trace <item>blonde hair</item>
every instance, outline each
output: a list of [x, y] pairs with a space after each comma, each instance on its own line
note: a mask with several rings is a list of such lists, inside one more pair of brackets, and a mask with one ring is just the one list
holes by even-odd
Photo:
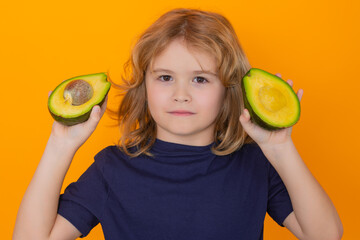
[[[124, 65], [125, 76], [122, 76], [123, 84], [117, 85], [110, 78], [110, 81], [114, 87], [125, 91], [124, 96], [120, 105], [118, 111], [110, 111], [117, 119], [122, 133], [117, 146], [129, 156], [134, 157], [144, 154], [152, 156], [149, 150], [156, 139], [156, 124], [148, 110], [145, 83], [145, 72], [147, 68], [151, 67], [153, 59], [166, 48], [171, 41], [182, 36], [187, 44], [196, 49], [208, 52], [214, 56], [216, 60], [219, 79], [226, 88], [224, 103], [216, 119], [216, 125], [214, 131], [214, 139], [215, 143], [212, 147], [212, 152], [217, 155], [227, 155], [241, 148], [243, 144], [253, 142], [244, 130], [239, 120], [240, 115], [244, 108], [243, 97], [241, 86], [242, 78], [251, 67], [239, 42], [236, 34], [230, 22], [223, 16], [217, 13], [193, 9], [180, 8], [171, 10], [161, 16], [147, 29], [140, 36], [132, 50], [131, 56]], [[130, 147], [136, 147], [136, 151], [130, 152]]]

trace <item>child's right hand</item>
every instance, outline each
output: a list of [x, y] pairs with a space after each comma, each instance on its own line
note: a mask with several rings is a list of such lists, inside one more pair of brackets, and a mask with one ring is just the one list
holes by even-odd
[[[55, 121], [53, 123], [51, 134], [55, 141], [61, 144], [65, 144], [68, 147], [76, 151], [91, 135], [93, 133], [97, 126], [106, 109], [108, 97], [107, 95], [106, 98], [102, 106], [97, 105], [92, 108], [92, 111], [88, 120], [82, 123], [71, 126], [67, 126], [59, 122]], [[52, 90], [48, 94], [50, 97]]]

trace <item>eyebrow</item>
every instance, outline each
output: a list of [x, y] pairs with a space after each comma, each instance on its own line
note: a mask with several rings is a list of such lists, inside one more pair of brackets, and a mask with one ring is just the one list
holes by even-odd
[[[199, 71], [193, 71], [193, 73], [198, 74], [207, 74], [212, 75], [217, 77], [217, 74], [214, 73], [210, 71], [197, 70]], [[154, 69], [153, 71], [154, 73], [159, 72], [174, 73], [173, 71], [167, 69], [157, 68], [159, 69]]]

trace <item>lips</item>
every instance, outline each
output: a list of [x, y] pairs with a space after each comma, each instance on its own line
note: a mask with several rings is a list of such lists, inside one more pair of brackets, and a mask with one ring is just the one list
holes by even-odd
[[194, 113], [189, 111], [183, 110], [177, 110], [169, 112], [171, 114], [177, 116], [190, 116], [196, 114]]

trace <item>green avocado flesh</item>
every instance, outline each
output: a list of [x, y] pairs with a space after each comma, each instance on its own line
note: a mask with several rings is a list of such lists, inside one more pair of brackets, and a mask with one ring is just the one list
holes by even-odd
[[255, 68], [251, 68], [244, 76], [242, 80], [242, 88], [245, 106], [249, 111], [252, 121], [264, 128], [268, 130], [276, 130], [294, 125], [300, 119], [300, 103], [296, 94], [290, 85], [279, 77], [260, 69]]
[[92, 108], [96, 105], [102, 105], [110, 89], [111, 83], [107, 81], [107, 77], [106, 73], [96, 73], [92, 74], [79, 76], [68, 79], [59, 84], [51, 94], [48, 99], [48, 109], [52, 117], [57, 121], [65, 125], [69, 126], [84, 122], [89, 119]]

